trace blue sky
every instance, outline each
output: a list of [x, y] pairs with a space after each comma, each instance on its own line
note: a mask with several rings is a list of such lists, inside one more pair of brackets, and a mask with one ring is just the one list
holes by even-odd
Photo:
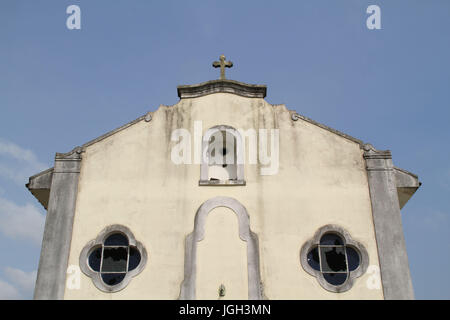
[[[71, 0], [2, 0], [0, 4], [0, 251], [0, 298], [30, 299], [32, 294], [39, 258], [45, 211], [24, 186], [30, 175], [52, 166], [55, 152], [65, 152], [157, 108], [161, 104], [170, 105], [177, 102], [176, 85], [193, 84], [218, 78], [218, 70], [210, 66], [223, 52], [235, 65], [227, 71], [227, 78], [249, 83], [266, 84], [268, 88], [267, 101], [274, 104], [282, 103], [301, 114], [374, 145], [377, 149], [391, 149], [395, 165], [418, 174], [423, 185], [401, 212], [416, 299], [450, 299], [450, 153], [448, 141], [450, 137], [450, 0], [386, 0], [216, 1]], [[68, 30], [66, 8], [73, 3], [81, 7], [81, 30]], [[381, 7], [381, 30], [368, 30], [366, 7], [375, 4]]]

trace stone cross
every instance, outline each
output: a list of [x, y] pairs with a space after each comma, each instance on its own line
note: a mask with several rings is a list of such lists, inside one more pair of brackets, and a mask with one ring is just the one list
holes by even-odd
[[224, 55], [222, 54], [220, 57], [220, 61], [214, 61], [212, 65], [216, 68], [219, 67], [220, 67], [221, 71], [220, 75], [220, 79], [223, 80], [225, 79], [225, 67], [231, 68], [233, 65], [234, 64], [230, 61], [225, 61], [226, 59]]

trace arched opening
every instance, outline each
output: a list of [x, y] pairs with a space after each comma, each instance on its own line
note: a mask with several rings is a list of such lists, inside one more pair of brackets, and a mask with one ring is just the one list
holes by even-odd
[[184, 280], [181, 286], [180, 299], [194, 300], [197, 296], [197, 272], [198, 268], [197, 263], [198, 242], [205, 238], [205, 227], [208, 215], [214, 208], [223, 207], [231, 209], [226, 211], [227, 214], [234, 212], [237, 217], [239, 234], [239, 238], [246, 243], [246, 250], [247, 260], [246, 258], [248, 289], [248, 299], [253, 300], [258, 300], [263, 298], [260, 279], [258, 238], [257, 235], [250, 230], [249, 216], [244, 206], [234, 199], [227, 197], [215, 197], [204, 202], [197, 211], [195, 218], [193, 232], [187, 235], [185, 245], [185, 261]]
[[229, 126], [222, 125], [209, 128], [203, 137], [202, 146], [202, 153], [200, 185], [245, 185], [244, 174], [244, 162], [242, 138], [237, 130]]

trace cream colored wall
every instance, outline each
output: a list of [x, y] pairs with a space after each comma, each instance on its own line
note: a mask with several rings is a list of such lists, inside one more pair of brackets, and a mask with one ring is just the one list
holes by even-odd
[[[99, 291], [87, 276], [82, 274], [80, 291], [66, 288], [65, 299], [178, 299], [184, 271], [184, 237], [193, 231], [195, 213], [202, 203], [215, 196], [225, 196], [235, 198], [245, 206], [250, 216], [251, 230], [257, 234], [259, 239], [261, 274], [265, 295], [270, 299], [383, 299], [382, 290], [369, 290], [366, 284], [369, 274], [364, 275], [356, 280], [351, 290], [339, 294], [325, 291], [316, 280], [302, 269], [299, 257], [300, 248], [323, 225], [336, 224], [347, 230], [353, 238], [364, 245], [369, 255], [369, 265], [378, 266], [378, 262], [367, 179], [362, 153], [358, 144], [302, 120], [292, 121], [289, 112], [284, 105], [272, 106], [262, 99], [252, 99], [224, 93], [217, 93], [194, 99], [184, 99], [174, 106], [162, 106], [154, 112], [152, 122], [141, 121], [107, 138], [87, 147], [83, 156], [69, 261], [69, 265], [78, 265], [80, 252], [87, 242], [95, 238], [102, 229], [111, 224], [122, 224], [130, 228], [137, 240], [143, 243], [149, 253], [146, 268], [120, 292], [110, 294]], [[239, 129], [280, 128], [280, 167], [277, 175], [263, 177], [259, 173], [259, 165], [245, 164], [246, 186], [198, 186], [201, 165], [175, 165], [170, 159], [171, 148], [175, 143], [170, 141], [172, 130], [184, 127], [192, 132], [194, 120], [203, 120], [203, 132], [215, 125], [225, 124]], [[197, 288], [199, 298], [208, 285], [200, 281]], [[210, 266], [203, 255], [200, 262], [206, 268], [213, 268], [214, 260]], [[241, 259], [239, 250], [235, 250], [236, 259]]]
[[197, 264], [196, 287], [203, 289], [197, 291], [197, 299], [206, 300], [213, 300], [219, 298], [218, 292], [221, 284], [225, 285], [225, 296], [220, 299], [227, 300], [233, 299], [236, 300], [248, 299], [248, 282], [247, 259], [247, 243], [239, 238], [239, 229], [238, 220], [236, 214], [229, 208], [219, 207], [212, 210], [208, 216], [205, 228], [205, 238], [197, 243]]

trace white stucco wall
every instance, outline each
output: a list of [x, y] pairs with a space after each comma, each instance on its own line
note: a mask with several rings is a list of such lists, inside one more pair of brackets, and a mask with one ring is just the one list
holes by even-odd
[[[174, 106], [162, 106], [152, 114], [153, 119], [149, 122], [141, 121], [87, 147], [82, 161], [69, 261], [69, 265], [78, 265], [80, 253], [84, 246], [108, 225], [122, 224], [130, 228], [134, 235], [147, 249], [148, 261], [144, 270], [130, 282], [126, 288], [117, 293], [105, 293], [97, 289], [89, 278], [82, 273], [80, 290], [65, 289], [65, 299], [178, 299], [183, 278], [185, 238], [193, 230], [195, 213], [203, 202], [216, 196], [232, 197], [240, 202], [249, 212], [251, 230], [258, 235], [261, 275], [265, 296], [270, 299], [383, 299], [382, 289], [369, 289], [366, 283], [370, 275], [366, 274], [356, 280], [351, 290], [343, 293], [332, 293], [322, 288], [315, 278], [306, 273], [300, 265], [300, 247], [323, 225], [336, 224], [348, 231], [354, 239], [364, 245], [369, 255], [369, 265], [378, 266], [378, 260], [365, 164], [358, 144], [303, 120], [292, 121], [290, 113], [284, 105], [271, 105], [262, 99], [242, 97], [225, 93], [217, 93], [198, 98], [181, 100]], [[260, 176], [260, 165], [248, 164], [246, 155], [245, 174], [246, 186], [199, 186], [200, 164], [176, 165], [170, 159], [171, 147], [176, 144], [170, 141], [172, 130], [183, 127], [192, 133], [195, 120], [202, 120], [203, 133], [210, 127], [223, 124], [241, 129], [278, 128], [280, 140], [280, 163], [278, 175]], [[236, 238], [233, 244], [237, 249], [227, 251], [227, 257], [231, 260], [234, 251], [236, 261], [242, 261], [242, 249], [245, 243]], [[212, 220], [207, 223], [207, 237], [220, 231], [220, 224]], [[210, 289], [203, 275], [197, 283], [198, 297]], [[202, 253], [200, 262], [204, 270], [214, 270], [215, 259], [209, 266], [207, 257]], [[218, 214], [234, 214], [230, 209], [221, 208]], [[225, 287], [239, 287], [239, 283], [225, 283]], [[242, 282], [228, 277], [226, 281]], [[226, 220], [231, 227], [234, 222]]]

